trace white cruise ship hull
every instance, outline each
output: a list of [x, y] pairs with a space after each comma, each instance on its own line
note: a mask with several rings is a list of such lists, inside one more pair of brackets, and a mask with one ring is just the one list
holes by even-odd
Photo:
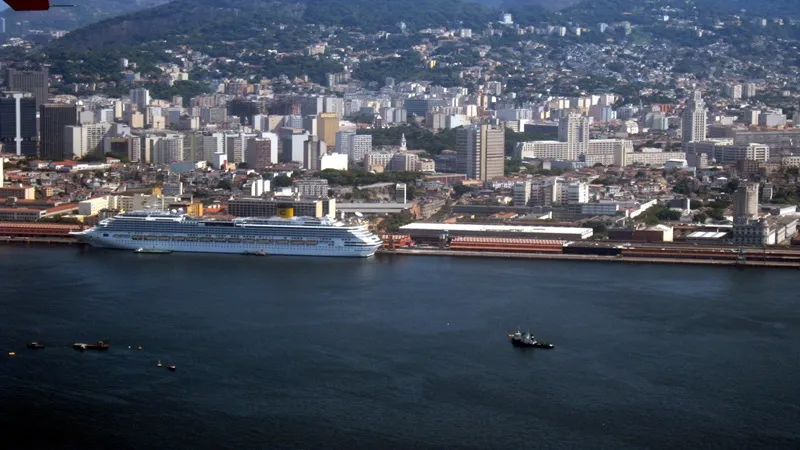
[[198, 241], [176, 240], [175, 236], [168, 240], [135, 240], [130, 238], [104, 237], [90, 233], [76, 233], [75, 236], [78, 240], [94, 247], [115, 249], [132, 250], [142, 249], [149, 250], [167, 250], [175, 252], [236, 254], [251, 254], [257, 252], [263, 252], [269, 255], [304, 256], [345, 257], [368, 257], [373, 256], [380, 245], [368, 246], [346, 246], [338, 242], [320, 242], [314, 245], [294, 243], [288, 240], [284, 243], [277, 243], [267, 244], [207, 241]]

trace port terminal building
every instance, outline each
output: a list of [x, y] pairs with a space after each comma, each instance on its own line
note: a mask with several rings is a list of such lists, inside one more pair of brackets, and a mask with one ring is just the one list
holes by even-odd
[[417, 243], [432, 242], [439, 242], [443, 239], [450, 239], [460, 237], [490, 237], [514, 239], [565, 240], [584, 240], [593, 237], [593, 228], [562, 227], [522, 226], [477, 224], [414, 223], [400, 227], [401, 233], [409, 235]]

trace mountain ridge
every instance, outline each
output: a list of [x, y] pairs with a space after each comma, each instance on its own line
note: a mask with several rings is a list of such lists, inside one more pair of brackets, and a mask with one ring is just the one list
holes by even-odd
[[23, 12], [14, 11], [9, 8], [0, 8], [0, 17], [5, 19], [8, 26], [15, 23], [25, 21], [29, 22], [31, 29], [46, 29], [69, 30], [82, 27], [98, 21], [118, 15], [149, 8], [166, 3], [171, 0], [77, 0], [74, 7], [64, 8], [54, 8], [47, 11]]
[[215, 35], [220, 41], [246, 39], [248, 33], [253, 34], [267, 30], [275, 24], [304, 25], [334, 25], [346, 27], [357, 27], [366, 32], [383, 30], [399, 32], [398, 24], [405, 21], [411, 29], [446, 25], [452, 26], [478, 27], [496, 19], [497, 10], [466, 0], [299, 0], [295, 1], [275, 0], [176, 0], [160, 6], [115, 17], [75, 30], [59, 40], [58, 46], [71, 51], [100, 50], [126, 43], [167, 39], [180, 40], [189, 36]]

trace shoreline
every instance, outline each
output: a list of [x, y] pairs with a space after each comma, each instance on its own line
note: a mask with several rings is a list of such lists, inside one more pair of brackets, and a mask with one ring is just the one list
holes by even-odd
[[375, 254], [381, 256], [388, 255], [417, 256], [440, 256], [505, 259], [551, 260], [605, 262], [636, 264], [668, 264], [726, 266], [800, 269], [800, 263], [787, 262], [751, 261], [740, 263], [734, 260], [704, 259], [658, 258], [648, 258], [596, 255], [554, 254], [532, 253], [518, 253], [483, 251], [470, 251], [435, 249], [396, 249], [392, 250], [380, 250]]
[[[380, 249], [375, 254], [379, 257], [397, 255], [406, 256], [461, 257], [503, 259], [515, 259], [549, 261], [575, 261], [641, 264], [703, 265], [708, 266], [725, 266], [800, 269], [800, 262], [758, 261], [747, 261], [743, 263], [728, 259], [707, 259], [663, 257], [664, 258], [596, 255], [587, 254], [539, 253], [486, 251], [453, 250], [444, 249], [397, 248], [392, 250]], [[39, 237], [26, 238], [22, 237], [8, 237], [2, 236], [0, 240], [0, 245], [37, 245], [56, 246], [73, 245], [80, 246], [84, 245], [73, 238]]]

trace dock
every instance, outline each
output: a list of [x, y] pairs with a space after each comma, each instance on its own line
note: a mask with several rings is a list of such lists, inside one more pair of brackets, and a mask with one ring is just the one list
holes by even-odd
[[64, 237], [24, 237], [0, 236], [0, 244], [24, 244], [28, 245], [32, 244], [55, 245], [83, 245], [74, 238]]
[[397, 248], [378, 250], [377, 255], [434, 256], [493, 258], [513, 259], [579, 261], [587, 261], [619, 263], [633, 263], [702, 265], [722, 266], [757, 267], [800, 269], [800, 262], [794, 262], [762, 260], [755, 260], [739, 261], [731, 259], [716, 259], [712, 257], [707, 259], [689, 258], [679, 258], [671, 257], [666, 254], [662, 257], [612, 256], [584, 254], [533, 253], [519, 252], [472, 251], [428, 248]]

